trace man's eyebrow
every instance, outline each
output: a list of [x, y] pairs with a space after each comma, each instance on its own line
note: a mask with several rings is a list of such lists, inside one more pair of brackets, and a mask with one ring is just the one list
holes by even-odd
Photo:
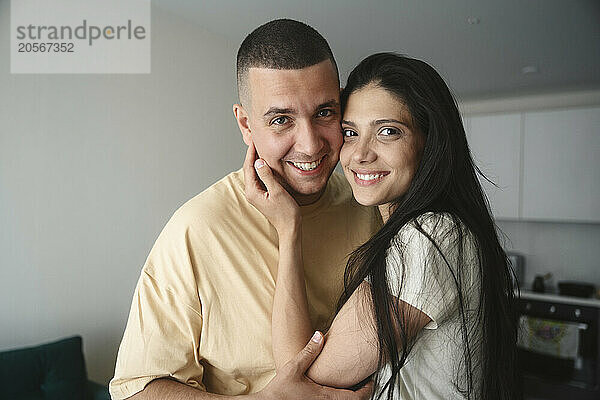
[[[283, 114], [295, 114], [296, 110], [292, 108], [271, 107], [262, 117], [269, 117], [274, 115]], [[316, 107], [317, 111], [324, 108], [335, 108], [339, 106], [339, 101], [332, 99], [321, 104]]]
[[330, 108], [334, 108], [339, 106], [339, 101], [332, 99], [317, 106], [317, 109]]
[[267, 117], [280, 114], [293, 114], [297, 111], [291, 108], [287, 108], [271, 107], [263, 116], [263, 117]]
[[356, 128], [357, 126], [356, 124], [351, 121], [346, 120], [342, 120], [341, 123], [347, 125], [351, 126]]

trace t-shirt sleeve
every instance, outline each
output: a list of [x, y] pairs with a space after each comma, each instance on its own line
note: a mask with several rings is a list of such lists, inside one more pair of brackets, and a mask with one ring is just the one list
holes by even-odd
[[198, 350], [202, 327], [201, 307], [187, 245], [186, 234], [182, 229], [168, 225], [158, 238], [142, 271], [135, 290], [125, 330], [118, 354], [114, 377], [108, 385], [112, 399], [125, 399], [143, 390], [148, 383], [157, 378], [173, 378], [180, 382], [201, 390], [206, 390], [202, 382], [203, 368]]
[[[421, 219], [419, 224], [424, 232], [420, 231], [415, 223], [407, 224], [393, 239], [387, 254], [386, 263], [390, 293], [424, 313], [432, 320], [424, 329], [436, 329], [445, 320], [458, 310], [458, 288], [467, 293], [472, 288], [472, 274], [473, 248], [468, 231], [462, 226], [463, 235], [461, 240], [456, 227], [450, 217], [433, 214]], [[459, 258], [459, 246], [463, 246], [463, 249]], [[433, 238], [433, 242], [427, 236]]]
[[197, 351], [202, 323], [202, 318], [198, 310], [180, 301], [176, 293], [162, 286], [144, 270], [135, 290], [126, 328], [119, 350], [114, 379], [110, 381], [110, 392], [112, 399], [124, 399], [142, 390], [152, 380], [163, 377], [169, 377], [191, 386], [204, 390], [202, 383], [203, 368], [198, 357]]

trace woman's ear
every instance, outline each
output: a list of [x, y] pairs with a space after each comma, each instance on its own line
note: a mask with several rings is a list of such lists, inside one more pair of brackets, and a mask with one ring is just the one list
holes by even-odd
[[249, 119], [248, 114], [244, 107], [240, 104], [233, 104], [233, 112], [245, 144], [249, 146], [252, 141], [251, 136], [251, 130], [249, 126]]

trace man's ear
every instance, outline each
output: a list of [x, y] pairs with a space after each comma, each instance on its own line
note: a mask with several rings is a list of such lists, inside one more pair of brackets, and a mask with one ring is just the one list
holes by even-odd
[[243, 137], [244, 143], [249, 146], [252, 141], [251, 130], [249, 126], [249, 121], [248, 114], [244, 107], [240, 104], [233, 104], [233, 112], [235, 117], [237, 121], [238, 126]]

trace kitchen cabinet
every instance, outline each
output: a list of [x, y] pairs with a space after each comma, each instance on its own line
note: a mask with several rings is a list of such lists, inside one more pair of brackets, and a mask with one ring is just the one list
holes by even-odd
[[600, 107], [591, 107], [504, 114], [494, 114], [463, 117], [470, 147], [476, 164], [498, 187], [480, 179], [491, 204], [493, 214], [496, 219], [568, 222], [600, 222]]
[[475, 162], [485, 176], [495, 183], [496, 187], [484, 178], [479, 177], [483, 188], [489, 199], [494, 217], [500, 219], [519, 219], [520, 200], [521, 142], [521, 125], [522, 115], [517, 113], [468, 117], [464, 119], [468, 142]]
[[524, 113], [522, 218], [529, 220], [554, 220], [578, 222], [600, 222], [600, 107]]

